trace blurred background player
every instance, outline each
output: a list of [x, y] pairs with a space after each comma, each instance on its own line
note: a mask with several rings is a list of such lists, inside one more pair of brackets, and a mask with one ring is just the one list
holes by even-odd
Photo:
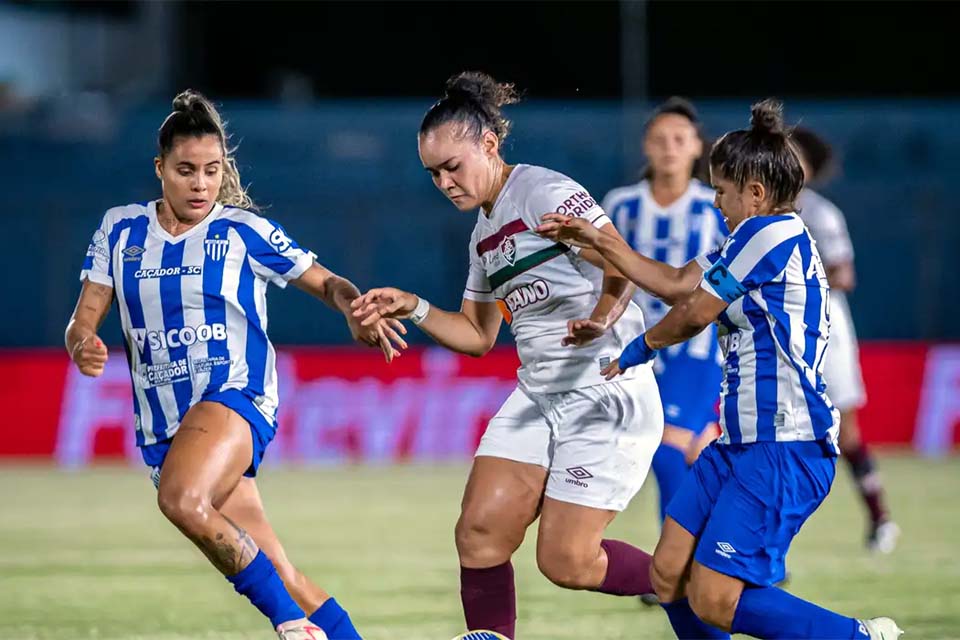
[[267, 519], [254, 478], [266, 448], [275, 435], [278, 404], [276, 354], [266, 334], [266, 290], [269, 282], [284, 288], [289, 282], [344, 314], [355, 339], [381, 348], [388, 361], [396, 354], [389, 338], [406, 346], [391, 326], [382, 322], [364, 328], [349, 314], [350, 304], [360, 293], [351, 283], [315, 263], [315, 254], [301, 249], [277, 224], [255, 214], [227, 146], [228, 137], [217, 109], [202, 95], [187, 90], [174, 98], [172, 111], [159, 129], [155, 171], [162, 184], [162, 199], [108, 209], [89, 247], [81, 275], [82, 291], [66, 332], [66, 348], [83, 375], [101, 376], [109, 355], [96, 333], [116, 296], [133, 385], [137, 445], [157, 487], [158, 508], [273, 625], [284, 640], [360, 639], [345, 610], [292, 565]]
[[[707, 170], [702, 158], [704, 148], [699, 117], [693, 105], [683, 98], [673, 97], [657, 107], [647, 122], [642, 148], [648, 164], [639, 183], [614, 189], [603, 199], [603, 206], [622, 236], [634, 251], [678, 268], [721, 245], [728, 232], [721, 214], [713, 205], [714, 191], [699, 180]], [[654, 367], [664, 411], [664, 436], [651, 464], [660, 493], [660, 520], [664, 519], [667, 506], [699, 451], [716, 436], [717, 404], [722, 376], [721, 358], [714, 325], [710, 325], [692, 339], [659, 352]], [[669, 310], [667, 303], [639, 289], [633, 299], [641, 308], [648, 326], [658, 322]]]
[[604, 529], [640, 489], [662, 435], [663, 416], [651, 367], [638, 367], [629, 378], [610, 383], [599, 373], [643, 327], [642, 311], [630, 301], [634, 289], [617, 270], [607, 266], [600, 290], [586, 273], [586, 265], [568, 245], [543, 238], [533, 231], [543, 213], [556, 210], [583, 220], [602, 233], [620, 238], [607, 216], [581, 185], [561, 174], [538, 166], [506, 164], [499, 151], [510, 127], [500, 108], [518, 100], [513, 88], [482, 73], [463, 73], [448, 80], [444, 97], [426, 113], [419, 131], [419, 157], [437, 187], [461, 212], [479, 211], [469, 247], [469, 271], [460, 312], [449, 312], [433, 307], [416, 295], [392, 288], [370, 290], [352, 304], [366, 325], [384, 317], [409, 318], [438, 343], [456, 352], [480, 357], [494, 346], [503, 319], [510, 324], [521, 363], [517, 388], [490, 421], [477, 450], [464, 493], [455, 539], [461, 566], [461, 597], [468, 630], [488, 629], [515, 638], [516, 604], [512, 558], [530, 525], [540, 516], [536, 553], [539, 570], [558, 586], [620, 595], [650, 593], [649, 555], [627, 543], [603, 538]]
[[865, 404], [866, 396], [860, 366], [856, 333], [846, 295], [855, 288], [857, 279], [854, 264], [854, 251], [843, 213], [830, 201], [810, 188], [809, 184], [820, 184], [831, 175], [834, 157], [830, 145], [810, 129], [797, 127], [791, 137], [798, 149], [805, 176], [805, 186], [796, 201], [799, 213], [817, 244], [830, 286], [830, 313], [831, 327], [829, 347], [824, 359], [824, 378], [829, 396], [842, 415], [839, 442], [842, 455], [847, 462], [868, 513], [869, 521], [866, 543], [870, 550], [888, 554], [894, 550], [900, 530], [890, 517], [881, 480], [874, 458], [861, 437], [857, 410]]
[[835, 474], [840, 415], [827, 396], [822, 379], [822, 360], [829, 338], [828, 283], [815, 244], [795, 210], [795, 200], [803, 185], [803, 170], [785, 129], [780, 102], [767, 100], [752, 106], [750, 128], [724, 134], [710, 150], [711, 181], [716, 190], [716, 203], [732, 232], [723, 245], [678, 269], [633, 252], [617, 238], [603, 236], [583, 221], [548, 213], [538, 231], [549, 237], [596, 249], [638, 285], [674, 302], [666, 317], [630, 344], [603, 372], [612, 379], [631, 367], [653, 361], [657, 351], [698, 335], [707, 324], [718, 321], [725, 358], [720, 438], [701, 453], [670, 505], [655, 553], [652, 576], [656, 591], [678, 638], [729, 638], [732, 632], [763, 638], [831, 638], [895, 640], [902, 632], [890, 618], [863, 620], [843, 616], [796, 597], [774, 586], [785, 574], [785, 557], [795, 535], [828, 495]]

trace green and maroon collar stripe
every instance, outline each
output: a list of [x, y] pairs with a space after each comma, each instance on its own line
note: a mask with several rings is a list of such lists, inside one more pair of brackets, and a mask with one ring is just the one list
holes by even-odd
[[503, 226], [492, 235], [485, 238], [478, 242], [477, 247], [477, 252], [479, 256], [483, 256], [486, 252], [494, 250], [498, 247], [503, 239], [529, 229], [521, 219], [517, 219]]
[[560, 243], [556, 244], [531, 254], [519, 260], [515, 264], [502, 268], [487, 277], [493, 289], [497, 288], [504, 284], [513, 278], [570, 250], [570, 246]]

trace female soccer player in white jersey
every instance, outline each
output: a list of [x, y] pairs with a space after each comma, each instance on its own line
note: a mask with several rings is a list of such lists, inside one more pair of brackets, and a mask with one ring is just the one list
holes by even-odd
[[390, 324], [362, 327], [349, 314], [350, 302], [360, 294], [354, 285], [315, 263], [315, 255], [299, 247], [279, 225], [252, 212], [253, 204], [243, 191], [220, 116], [212, 104], [199, 94], [187, 90], [173, 100], [173, 110], [159, 129], [155, 169], [162, 186], [162, 199], [108, 209], [91, 242], [81, 275], [82, 292], [66, 331], [66, 347], [82, 374], [100, 376], [107, 360], [107, 350], [96, 333], [116, 297], [133, 386], [137, 443], [157, 485], [159, 509], [271, 622], [283, 639], [359, 638], [345, 610], [291, 564], [267, 520], [254, 479], [265, 449], [276, 433], [277, 391], [275, 352], [266, 335], [266, 287], [271, 282], [283, 288], [289, 282], [345, 314], [354, 338], [382, 349], [388, 361], [396, 354], [391, 342], [406, 346]]
[[461, 353], [480, 357], [493, 347], [503, 318], [510, 324], [521, 362], [518, 387], [489, 424], [478, 449], [467, 484], [455, 536], [461, 567], [461, 595], [468, 629], [488, 629], [514, 638], [516, 611], [512, 557], [530, 524], [540, 516], [537, 558], [542, 573], [559, 586], [622, 595], [649, 593], [649, 555], [623, 542], [603, 539], [604, 529], [640, 488], [662, 434], [662, 412], [651, 367], [636, 367], [628, 377], [611, 384], [599, 373], [642, 328], [642, 313], [630, 300], [633, 288], [618, 272], [608, 267], [598, 291], [578, 255], [567, 244], [546, 240], [532, 231], [543, 212], [561, 210], [616, 238], [616, 231], [601, 208], [581, 186], [562, 174], [538, 166], [506, 164], [499, 151], [510, 126], [499, 107], [517, 101], [511, 85], [499, 84], [483, 73], [464, 73], [448, 80], [445, 96], [427, 111], [419, 130], [419, 156], [438, 189], [461, 211], [479, 211], [469, 246], [469, 271], [460, 311], [440, 310], [413, 294], [390, 288], [370, 290], [352, 304], [367, 325], [382, 317], [409, 318], [441, 345]]
[[[675, 267], [681, 267], [694, 258], [720, 246], [727, 235], [727, 229], [719, 212], [713, 205], [714, 191], [693, 176], [704, 150], [698, 115], [692, 104], [675, 96], [657, 107], [647, 122], [643, 143], [644, 154], [649, 163], [640, 182], [612, 190], [604, 199], [602, 206], [633, 250]], [[711, 325], [692, 339], [659, 352], [654, 367], [665, 415], [664, 438], [653, 459], [652, 468], [660, 490], [660, 519], [665, 517], [667, 505], [685, 476], [689, 466], [708, 442], [716, 437], [717, 403], [722, 375], [720, 355], [715, 326]], [[670, 309], [663, 301], [641, 290], [635, 294], [634, 301], [641, 307], [646, 324], [654, 324]]]
[[[869, 549], [883, 553], [893, 552], [900, 532], [896, 523], [891, 520], [885, 500], [882, 482], [871, 453], [861, 438], [857, 410], [867, 402], [860, 367], [856, 333], [846, 296], [856, 285], [853, 248], [843, 213], [831, 202], [806, 185], [796, 201], [799, 213], [817, 244], [831, 289], [830, 306], [831, 331], [829, 348], [824, 359], [824, 378], [828, 393], [841, 415], [839, 444], [842, 456], [847, 462], [869, 516], [866, 542]], [[792, 134], [792, 140], [797, 146], [807, 185], [817, 181], [829, 170], [833, 155], [830, 146], [811, 130], [797, 127]]]
[[620, 239], [603, 236], [581, 221], [552, 213], [538, 229], [546, 236], [594, 248], [642, 288], [675, 304], [665, 317], [631, 344], [604, 372], [611, 378], [653, 359], [657, 351], [691, 338], [717, 320], [725, 358], [721, 405], [722, 437], [702, 452], [671, 503], [655, 554], [652, 576], [656, 591], [678, 638], [729, 638], [728, 631], [763, 638], [862, 638], [892, 640], [902, 633], [890, 618], [858, 620], [829, 611], [772, 586], [784, 577], [785, 557], [792, 539], [828, 493], [835, 473], [839, 416], [825, 392], [821, 371], [829, 333], [829, 287], [816, 247], [794, 207], [803, 182], [803, 172], [783, 124], [781, 104], [768, 100], [754, 106], [750, 129], [727, 133], [714, 146], [709, 157], [716, 202], [732, 232], [722, 247], [678, 268], [633, 253]]

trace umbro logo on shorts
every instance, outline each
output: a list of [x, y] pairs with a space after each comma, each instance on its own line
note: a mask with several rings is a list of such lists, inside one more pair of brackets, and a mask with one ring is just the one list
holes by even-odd
[[726, 542], [718, 542], [716, 552], [717, 554], [729, 559], [732, 554], [736, 553], [735, 548], [730, 544]]
[[585, 488], [589, 486], [584, 480], [595, 477], [587, 470], [581, 466], [577, 466], [575, 467], [567, 468], [566, 471], [572, 477], [564, 479], [566, 483]]

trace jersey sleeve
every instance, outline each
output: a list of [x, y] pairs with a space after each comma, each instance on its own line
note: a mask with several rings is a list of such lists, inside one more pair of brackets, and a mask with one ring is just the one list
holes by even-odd
[[288, 282], [299, 277], [313, 265], [317, 255], [300, 247], [294, 240], [289, 237], [281, 225], [271, 220], [257, 216], [245, 221], [237, 227], [253, 260], [251, 264], [257, 277], [273, 283], [282, 288], [286, 287]]
[[476, 249], [476, 234], [472, 234], [468, 250], [469, 254], [469, 266], [467, 278], [462, 298], [478, 302], [495, 302], [495, 296], [485, 270], [481, 259]]
[[93, 235], [89, 244], [80, 275], [81, 282], [86, 280], [113, 288], [114, 284], [112, 275], [110, 234], [112, 230], [112, 221], [109, 212], [103, 217], [100, 225]]
[[556, 213], [584, 218], [599, 229], [612, 221], [585, 188], [569, 178], [560, 178], [535, 184], [523, 203], [521, 214], [525, 224], [531, 229], [540, 224], [543, 214]]
[[842, 212], [830, 202], [824, 201], [820, 206], [816, 216], [806, 222], [815, 241], [822, 260], [825, 266], [831, 266], [852, 261], [854, 256], [853, 248], [846, 223]]
[[798, 242], [803, 227], [798, 221], [787, 219], [772, 220], [761, 218], [751, 218], [744, 222], [728, 238], [719, 254], [707, 254], [706, 259], [714, 258], [705, 272], [700, 286], [713, 295], [729, 303], [767, 283], [774, 281], [785, 269]]

